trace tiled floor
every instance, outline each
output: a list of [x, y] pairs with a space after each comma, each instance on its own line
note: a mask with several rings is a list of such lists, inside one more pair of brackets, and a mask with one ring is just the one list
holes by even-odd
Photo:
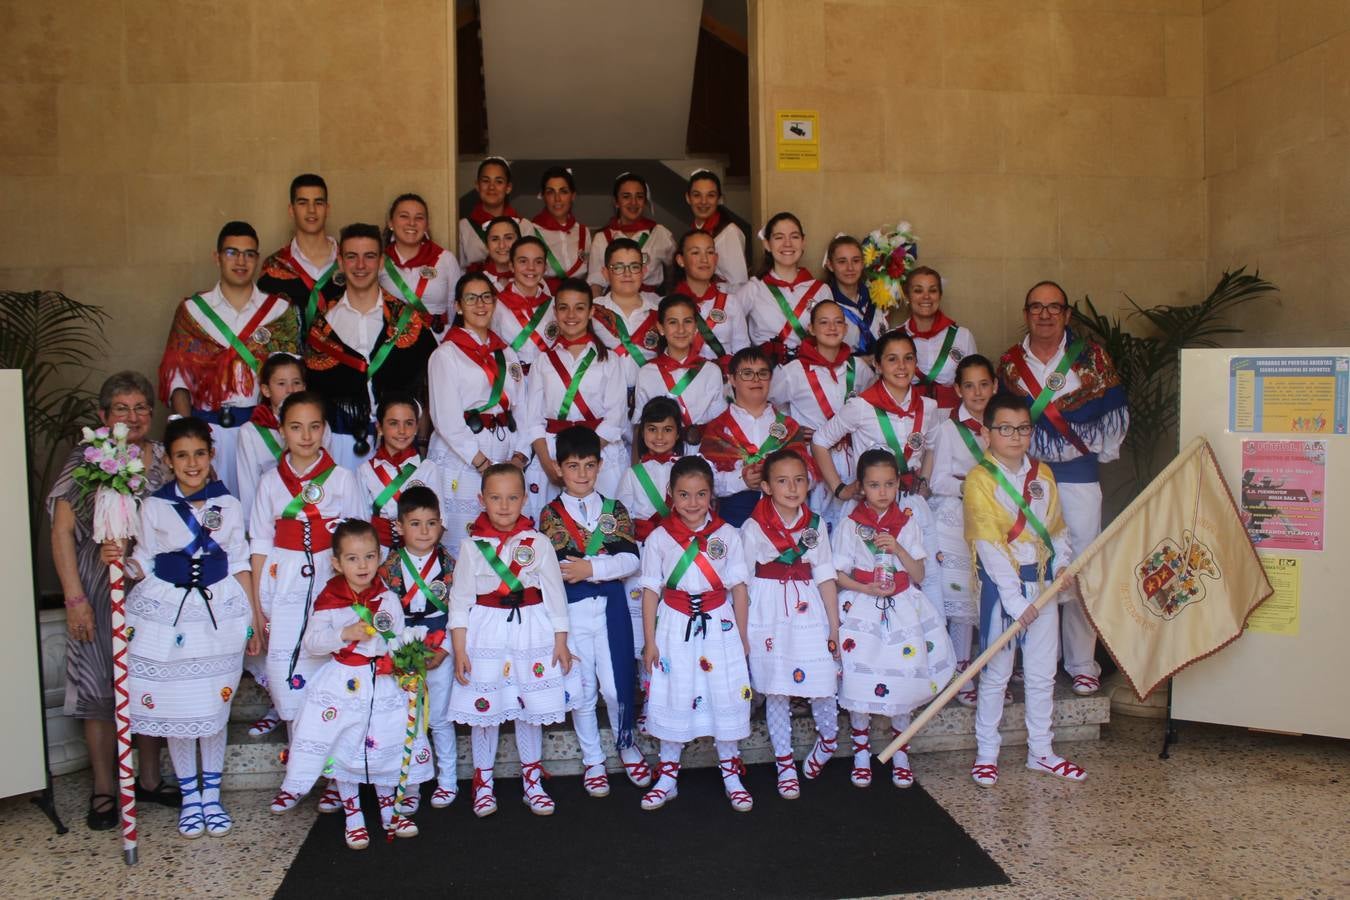
[[[1021, 747], [1005, 747], [1002, 782], [992, 790], [979, 789], [967, 778], [971, 755], [964, 750], [912, 756], [920, 781], [1010, 874], [1012, 886], [948, 893], [944, 897], [1179, 897], [1350, 896], [1350, 742], [1260, 734], [1213, 726], [1186, 725], [1169, 761], [1158, 760], [1160, 722], [1119, 717], [1097, 742], [1061, 745], [1060, 750], [1089, 770], [1089, 781], [1075, 787], [1023, 770]], [[313, 798], [289, 816], [274, 817], [265, 811], [270, 792], [235, 792], [225, 796], [237, 826], [228, 838], [185, 841], [176, 837], [174, 812], [151, 806], [143, 812], [139, 865], [131, 870], [122, 864], [117, 832], [90, 833], [82, 824], [88, 776], [74, 775], [57, 780], [58, 804], [72, 831], [57, 837], [41, 813], [23, 797], [0, 801], [0, 897], [267, 897], [276, 888], [313, 815]], [[338, 882], [316, 886], [316, 893], [339, 897]]]

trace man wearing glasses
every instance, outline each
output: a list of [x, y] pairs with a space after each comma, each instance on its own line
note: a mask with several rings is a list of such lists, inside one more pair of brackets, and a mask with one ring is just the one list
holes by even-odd
[[171, 326], [159, 372], [159, 393], [175, 417], [193, 415], [211, 424], [215, 452], [214, 465], [217, 474], [232, 494], [238, 494], [235, 456], [239, 429], [250, 421], [259, 398], [257, 373], [270, 354], [280, 352], [298, 356], [299, 318], [284, 296], [264, 293], [253, 281], [259, 266], [259, 242], [254, 228], [244, 221], [230, 221], [220, 230], [214, 255], [220, 278], [213, 289], [192, 295], [179, 305]]
[[[1100, 346], [1068, 329], [1071, 313], [1065, 291], [1054, 281], [1041, 281], [1028, 290], [1023, 307], [1028, 335], [1001, 356], [998, 375], [1003, 389], [1026, 399], [1034, 426], [1030, 454], [1049, 464], [1057, 482], [1072, 549], [1079, 554], [1100, 533], [1102, 494], [1098, 475], [1099, 463], [1117, 460], [1129, 423], [1127, 398], [1112, 361]], [[1061, 642], [1064, 665], [1076, 694], [1089, 695], [1100, 689], [1100, 667], [1095, 660], [1096, 635], [1079, 602], [1065, 602], [1072, 594], [1061, 594]]]

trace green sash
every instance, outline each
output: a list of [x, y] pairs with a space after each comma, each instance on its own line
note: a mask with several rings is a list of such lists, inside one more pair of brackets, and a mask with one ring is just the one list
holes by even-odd
[[971, 431], [965, 425], [958, 421], [954, 422], [959, 435], [978, 465], [985, 460], [985, 452], [981, 447]]
[[392, 642], [397, 638], [393, 631], [379, 631], [374, 624], [373, 620], [374, 616], [370, 609], [361, 604], [353, 604], [351, 608], [357, 615], [359, 619], [366, 624], [368, 628], [374, 629], [377, 633], [387, 641]]
[[[1079, 337], [1066, 351], [1060, 362], [1054, 371], [1063, 377], [1082, 352], [1086, 343], [1085, 339]], [[1030, 416], [1033, 422], [1037, 421], [1051, 401], [1055, 392], [1047, 385], [1043, 386], [1040, 393], [1030, 408]], [[1047, 382], [1051, 379], [1047, 378]]]
[[[304, 487], [301, 493], [293, 497], [283, 510], [281, 517], [287, 519], [292, 519], [297, 517], [306, 504], [304, 497]], [[321, 488], [324, 483], [337, 468], [335, 464], [309, 481]]]
[[906, 447], [899, 439], [890, 420], [889, 414], [879, 407], [873, 407], [883, 437], [895, 457], [900, 470], [899, 474], [903, 476], [909, 471], [906, 453]]
[[1015, 503], [1027, 522], [1037, 534], [1053, 555], [1054, 549], [1052, 539], [1047, 529], [1035, 514], [1026, 500], [998, 466], [993, 461], [986, 457], [980, 461], [980, 466], [987, 470], [995, 479], [1001, 488]]
[[220, 317], [199, 294], [194, 294], [191, 299], [195, 302], [196, 306], [221, 333], [240, 358], [255, 374], [259, 371], [260, 363], [239, 337], [230, 329]]
[[947, 329], [944, 341], [931, 370], [923, 376], [925, 382], [931, 385], [936, 384], [938, 376], [948, 358], [959, 329], [955, 324]]
[[[402, 563], [407, 571], [411, 573], [413, 579], [426, 600], [441, 612], [448, 612], [448, 605], [433, 592], [422, 576], [405, 549], [401, 547], [398, 552]], [[436, 552], [434, 547], [432, 553]]]
[[466, 411], [472, 413], [481, 413], [495, 406], [500, 402], [504, 388], [507, 366], [503, 350], [497, 350], [493, 353], [496, 364], [496, 374], [488, 399], [484, 405]]
[[[310, 290], [305, 311], [305, 325], [312, 323], [317, 316], [319, 299], [323, 289], [336, 273], [338, 268], [336, 259], [316, 282]], [[298, 260], [295, 265], [299, 266]]]
[[[774, 562], [786, 564], [792, 564], [798, 561], [808, 550], [803, 543], [805, 535], [804, 529], [802, 538], [798, 540], [795, 546], [782, 553]], [[814, 530], [820, 535], [820, 516], [813, 512], [806, 529]]]
[[691, 540], [684, 552], [672, 570], [666, 581], [666, 587], [673, 590], [678, 590], [678, 584], [700, 551], [697, 538]]
[[[583, 552], [588, 557], [597, 555], [603, 546], [605, 535], [596, 524], [596, 528], [591, 532]], [[612, 515], [616, 501], [612, 498], [606, 498], [602, 505], [601, 516]]]
[[639, 367], [645, 366], [648, 362], [647, 358], [634, 344], [623, 319], [622, 313], [615, 311], [614, 319], [620, 342]]
[[801, 339], [808, 337], [808, 332], [801, 322], [783, 294], [775, 285], [764, 282], [766, 286], [775, 299], [787, 322]]
[[488, 563], [511, 593], [516, 593], [524, 590], [523, 584], [517, 576], [500, 558], [489, 542], [481, 540], [474, 540], [475, 544]]
[[514, 351], [518, 352], [535, 332], [539, 324], [549, 308], [552, 300], [546, 299], [541, 302], [528, 322], [511, 342], [510, 346]]
[[409, 463], [402, 468], [391, 482], [385, 486], [373, 501], [373, 511], [376, 515], [401, 489], [406, 482], [417, 469], [417, 464]]
[[383, 364], [392, 350], [397, 340], [404, 332], [414, 313], [414, 307], [409, 304], [404, 304], [402, 312], [396, 322], [393, 335], [376, 349], [375, 355], [370, 360], [366, 374], [368, 380], [372, 379], [376, 373]]
[[262, 440], [273, 456], [279, 463], [282, 457], [283, 449], [272, 434], [271, 429], [257, 423], [253, 423]]
[[658, 514], [662, 516], [668, 516], [670, 511], [663, 497], [657, 489], [650, 475], [642, 464], [638, 463], [633, 466], [635, 477], [650, 502]]
[[566, 420], [583, 379], [584, 374], [596, 357], [596, 351], [591, 347], [582, 359], [569, 384], [561, 401], [557, 418]]
[[385, 271], [394, 283], [408, 305], [424, 313], [429, 314], [421, 299], [410, 287], [401, 275], [399, 268], [394, 262], [392, 258], [386, 255], [384, 262]]

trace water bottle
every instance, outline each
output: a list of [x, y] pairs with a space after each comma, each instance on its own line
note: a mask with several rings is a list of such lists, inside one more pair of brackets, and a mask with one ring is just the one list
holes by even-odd
[[874, 565], [873, 572], [874, 582], [877, 586], [888, 594], [894, 591], [895, 586], [894, 569], [890, 562], [889, 554], [879, 552], [874, 555]]

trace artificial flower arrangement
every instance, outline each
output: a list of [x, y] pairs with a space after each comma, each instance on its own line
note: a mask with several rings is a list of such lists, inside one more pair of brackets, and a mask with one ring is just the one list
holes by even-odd
[[83, 461], [72, 473], [84, 496], [96, 490], [93, 529], [94, 540], [121, 539], [137, 536], [139, 521], [136, 494], [143, 487], [145, 465], [139, 445], [127, 443], [129, 428], [124, 422], [117, 422], [112, 427], [82, 428]]
[[862, 241], [863, 262], [869, 300], [877, 310], [886, 313], [899, 306], [903, 295], [903, 286], [910, 272], [916, 265], [918, 254], [917, 239], [912, 232], [910, 222], [902, 221], [895, 225], [886, 224], [870, 232]]

